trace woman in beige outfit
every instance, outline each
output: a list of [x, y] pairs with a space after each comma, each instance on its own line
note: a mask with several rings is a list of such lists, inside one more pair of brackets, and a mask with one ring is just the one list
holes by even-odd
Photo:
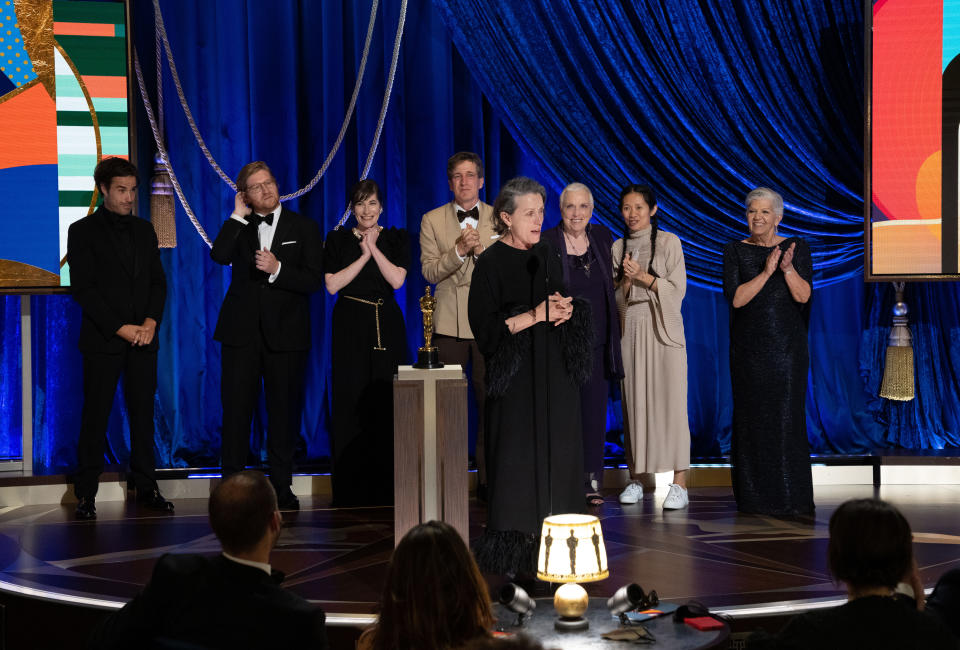
[[674, 479], [663, 505], [664, 509], [679, 509], [688, 506], [686, 479], [690, 455], [690, 436], [687, 412], [687, 364], [681, 304], [687, 286], [683, 253], [679, 237], [658, 229], [656, 197], [652, 189], [644, 185], [628, 185], [620, 193], [620, 208], [625, 224], [624, 237], [614, 242], [612, 249], [617, 299], [621, 321], [621, 346], [625, 376], [622, 393], [626, 455], [632, 481], [620, 495], [621, 504], [636, 503], [642, 496], [642, 488], [638, 480], [640, 474], [674, 470]]

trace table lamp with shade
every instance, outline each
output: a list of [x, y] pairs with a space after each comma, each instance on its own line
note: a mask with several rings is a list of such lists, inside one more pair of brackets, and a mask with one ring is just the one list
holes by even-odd
[[554, 608], [561, 617], [554, 623], [557, 630], [581, 630], [588, 628], [588, 621], [582, 617], [587, 608], [589, 600], [586, 590], [577, 583], [598, 581], [609, 577], [605, 547], [599, 519], [593, 515], [575, 514], [550, 515], [543, 520], [537, 567], [537, 579], [553, 583], [563, 583], [557, 590], [554, 597]]

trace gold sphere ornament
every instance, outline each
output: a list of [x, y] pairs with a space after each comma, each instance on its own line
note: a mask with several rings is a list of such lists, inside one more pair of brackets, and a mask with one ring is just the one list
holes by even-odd
[[578, 584], [574, 583], [567, 583], [560, 586], [555, 593], [554, 600], [554, 607], [556, 612], [561, 616], [567, 618], [579, 618], [587, 611], [589, 599], [586, 590]]

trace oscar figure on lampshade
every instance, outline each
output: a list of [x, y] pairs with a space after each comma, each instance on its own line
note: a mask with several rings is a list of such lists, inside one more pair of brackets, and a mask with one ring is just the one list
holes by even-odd
[[426, 285], [424, 294], [419, 301], [423, 319], [424, 346], [418, 348], [418, 358], [414, 368], [427, 369], [443, 368], [443, 364], [439, 360], [438, 348], [431, 345], [433, 333], [433, 314], [435, 310], [437, 301], [436, 297], [431, 294], [430, 286]]
[[557, 589], [554, 598], [554, 607], [560, 617], [555, 623], [556, 628], [562, 630], [580, 630], [588, 628], [588, 622], [583, 616], [589, 601], [588, 595], [584, 588], [577, 583], [603, 580], [609, 576], [606, 553], [599, 519], [593, 515], [573, 514], [562, 514], [547, 516], [543, 521], [539, 554], [537, 565], [537, 578], [551, 583], [565, 583]]

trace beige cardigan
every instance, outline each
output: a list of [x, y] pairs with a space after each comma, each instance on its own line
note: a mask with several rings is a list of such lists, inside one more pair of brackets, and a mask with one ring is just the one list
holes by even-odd
[[[675, 234], [662, 230], [658, 230], [656, 252], [652, 267], [659, 277], [657, 281], [657, 291], [648, 290], [639, 282], [633, 282], [625, 304], [623, 286], [617, 288], [617, 301], [622, 313], [626, 307], [637, 302], [651, 301], [654, 308], [654, 325], [661, 339], [672, 347], [685, 347], [685, 338], [683, 322], [681, 314], [681, 304], [686, 292], [686, 276], [684, 258], [680, 240]], [[644, 258], [649, 257], [649, 237], [652, 227], [631, 234], [627, 249], [628, 254], [643, 248]], [[612, 251], [614, 278], [619, 271], [623, 242], [621, 237], [612, 244]]]

